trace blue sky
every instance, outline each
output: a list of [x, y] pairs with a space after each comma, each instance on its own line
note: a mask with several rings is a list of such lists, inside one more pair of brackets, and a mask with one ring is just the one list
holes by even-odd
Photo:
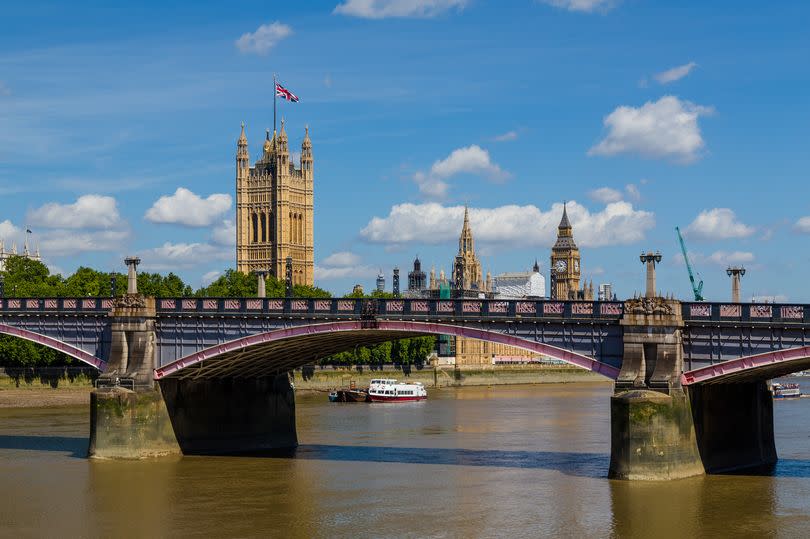
[[52, 269], [70, 273], [79, 265], [121, 270], [123, 256], [138, 252], [146, 270], [175, 271], [196, 287], [233, 264], [232, 234], [235, 146], [241, 120], [246, 122], [252, 160], [258, 157], [265, 128], [272, 127], [272, 72], [302, 99], [300, 103], [279, 103], [294, 149], [299, 146], [308, 123], [315, 153], [315, 234], [316, 284], [341, 294], [359, 282], [370, 288], [380, 267], [389, 279], [394, 264], [406, 271], [416, 253], [426, 266], [449, 271], [465, 203], [470, 205], [473, 230], [485, 270], [496, 273], [528, 269], [536, 257], [547, 275], [549, 250], [566, 199], [587, 278], [612, 284], [622, 298], [643, 287], [642, 248], [663, 252], [658, 287], [687, 299], [691, 292], [673, 227], [681, 226], [708, 299], [722, 301], [731, 295], [726, 265], [744, 264], [743, 297], [770, 296], [786, 301], [810, 301], [806, 283], [810, 218], [808, 176], [810, 128], [810, 39], [806, 30], [810, 9], [806, 3], [564, 0], [333, 0], [326, 2], [142, 3], [111, 7], [108, 2], [2, 4], [0, 12], [0, 236], [19, 243], [27, 224]]

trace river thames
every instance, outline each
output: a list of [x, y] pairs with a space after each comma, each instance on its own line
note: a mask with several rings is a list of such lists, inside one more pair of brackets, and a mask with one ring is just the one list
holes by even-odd
[[[91, 461], [85, 458], [90, 423], [86, 407], [0, 410], [0, 519], [2, 536], [117, 537], [548, 537], [801, 537], [810, 535], [810, 398], [775, 402], [775, 427], [780, 461], [772, 476], [724, 475], [657, 483], [624, 482], [606, 480], [609, 458], [609, 399], [613, 385], [597, 383], [430, 390], [427, 402], [392, 404], [330, 404], [324, 395], [297, 395], [297, 419], [300, 448], [291, 456], [235, 457], [176, 457], [143, 461]], [[798, 379], [810, 393], [810, 379]]]

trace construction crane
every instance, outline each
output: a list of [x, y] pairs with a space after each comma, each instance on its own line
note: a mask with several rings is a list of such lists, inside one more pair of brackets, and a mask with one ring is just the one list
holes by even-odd
[[703, 282], [701, 279], [698, 284], [695, 283], [695, 279], [691, 265], [688, 256], [684, 241], [680, 232], [679, 227], [676, 226], [676, 230], [682, 252], [687, 268], [695, 299], [695, 301], [704, 301], [702, 294]]

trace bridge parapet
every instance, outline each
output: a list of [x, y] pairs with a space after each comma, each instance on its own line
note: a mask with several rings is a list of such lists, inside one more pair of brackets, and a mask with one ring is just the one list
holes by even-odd
[[323, 299], [245, 298], [163, 298], [156, 301], [156, 311], [159, 316], [172, 313], [187, 313], [220, 315], [254, 313], [258, 314], [315, 316], [354, 318], [364, 316], [364, 308], [371, 301], [377, 316], [410, 318], [417, 317], [489, 318], [496, 319], [513, 318], [543, 318], [602, 319], [619, 320], [624, 314], [624, 304], [619, 302], [561, 301], [546, 300], [430, 299], [398, 298], [384, 299], [335, 298]]
[[740, 322], [763, 323], [798, 324], [810, 324], [810, 308], [804, 305], [796, 304], [731, 303], [715, 303], [702, 302], [698, 303], [685, 303], [681, 304], [683, 320], [688, 324], [710, 321], [715, 322]]
[[115, 298], [0, 298], [0, 314], [13, 313], [79, 313], [106, 314], [114, 307]]

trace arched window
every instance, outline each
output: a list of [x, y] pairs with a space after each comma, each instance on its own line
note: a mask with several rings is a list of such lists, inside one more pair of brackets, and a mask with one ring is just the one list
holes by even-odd
[[261, 239], [262, 243], [267, 241], [267, 223], [266, 214], [262, 212], [261, 217]]
[[257, 244], [258, 240], [258, 218], [257, 214], [253, 213], [252, 216], [252, 242]]

